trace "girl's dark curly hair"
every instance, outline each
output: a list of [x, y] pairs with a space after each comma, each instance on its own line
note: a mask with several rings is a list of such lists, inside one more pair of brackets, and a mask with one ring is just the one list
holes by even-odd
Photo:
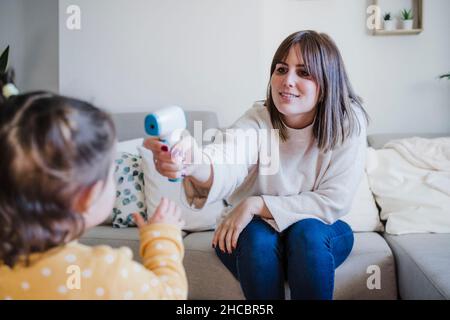
[[0, 107], [0, 180], [2, 186], [0, 192], [0, 261], [12, 268], [22, 257], [28, 265], [30, 254], [45, 251], [63, 244], [80, 236], [84, 229], [84, 220], [81, 214], [75, 211], [75, 201], [79, 195], [97, 182], [106, 180], [113, 160], [113, 148], [115, 141], [115, 131], [113, 122], [108, 114], [86, 102], [53, 94], [48, 92], [35, 92], [9, 97]]

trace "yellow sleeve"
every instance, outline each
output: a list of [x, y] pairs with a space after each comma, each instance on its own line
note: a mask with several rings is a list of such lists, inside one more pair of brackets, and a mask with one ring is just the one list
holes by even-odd
[[181, 235], [181, 230], [177, 227], [165, 224], [153, 224], [140, 229], [141, 246], [140, 249], [143, 265], [132, 260], [132, 253], [128, 248], [114, 249], [114, 263], [110, 264], [104, 271], [103, 278], [108, 278], [108, 289], [109, 294], [102, 297], [109, 299], [158, 299], [181, 300], [187, 299], [187, 292], [188, 288], [186, 274], [182, 263], [184, 254], [184, 248]]

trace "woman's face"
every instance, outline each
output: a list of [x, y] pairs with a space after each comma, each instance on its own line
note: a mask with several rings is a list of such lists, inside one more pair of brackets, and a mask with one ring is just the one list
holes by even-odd
[[289, 127], [299, 129], [309, 125], [313, 122], [315, 115], [315, 111], [318, 94], [318, 86], [307, 72], [302, 58], [300, 52], [300, 48], [298, 44], [290, 48], [287, 58], [284, 61], [277, 63], [271, 78], [271, 92], [274, 103], [278, 111], [282, 114], [282, 118], [285, 124]]

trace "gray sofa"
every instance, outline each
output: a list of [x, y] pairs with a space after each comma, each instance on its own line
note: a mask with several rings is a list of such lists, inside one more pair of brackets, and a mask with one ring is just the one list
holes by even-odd
[[[450, 234], [412, 234], [397, 236], [374, 232], [356, 232], [354, 247], [349, 257], [336, 271], [334, 299], [450, 299]], [[184, 261], [189, 284], [189, 299], [244, 299], [239, 283], [222, 264], [215, 254], [211, 246], [213, 231], [184, 233], [185, 256]], [[108, 223], [87, 231], [79, 242], [89, 245], [107, 244], [114, 247], [127, 246], [133, 250], [135, 259], [139, 260], [138, 249], [140, 245], [136, 228], [114, 229]], [[121, 141], [145, 136], [143, 129], [144, 113], [127, 113], [114, 115], [118, 136]], [[212, 112], [192, 111], [187, 113], [189, 129], [192, 130], [193, 120], [201, 120], [204, 130], [218, 127], [217, 115]], [[409, 135], [375, 135], [367, 137], [370, 146], [380, 149], [389, 139], [405, 137]], [[373, 272], [372, 266], [378, 266], [381, 279], [380, 288], [367, 285]], [[289, 297], [289, 290], [286, 286], [287, 297]]]

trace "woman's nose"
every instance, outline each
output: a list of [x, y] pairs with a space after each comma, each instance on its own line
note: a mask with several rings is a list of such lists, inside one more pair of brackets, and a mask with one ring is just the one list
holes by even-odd
[[295, 85], [296, 79], [295, 73], [287, 72], [289, 73], [286, 73], [284, 78], [284, 82], [283, 84], [289, 87], [293, 87]]

